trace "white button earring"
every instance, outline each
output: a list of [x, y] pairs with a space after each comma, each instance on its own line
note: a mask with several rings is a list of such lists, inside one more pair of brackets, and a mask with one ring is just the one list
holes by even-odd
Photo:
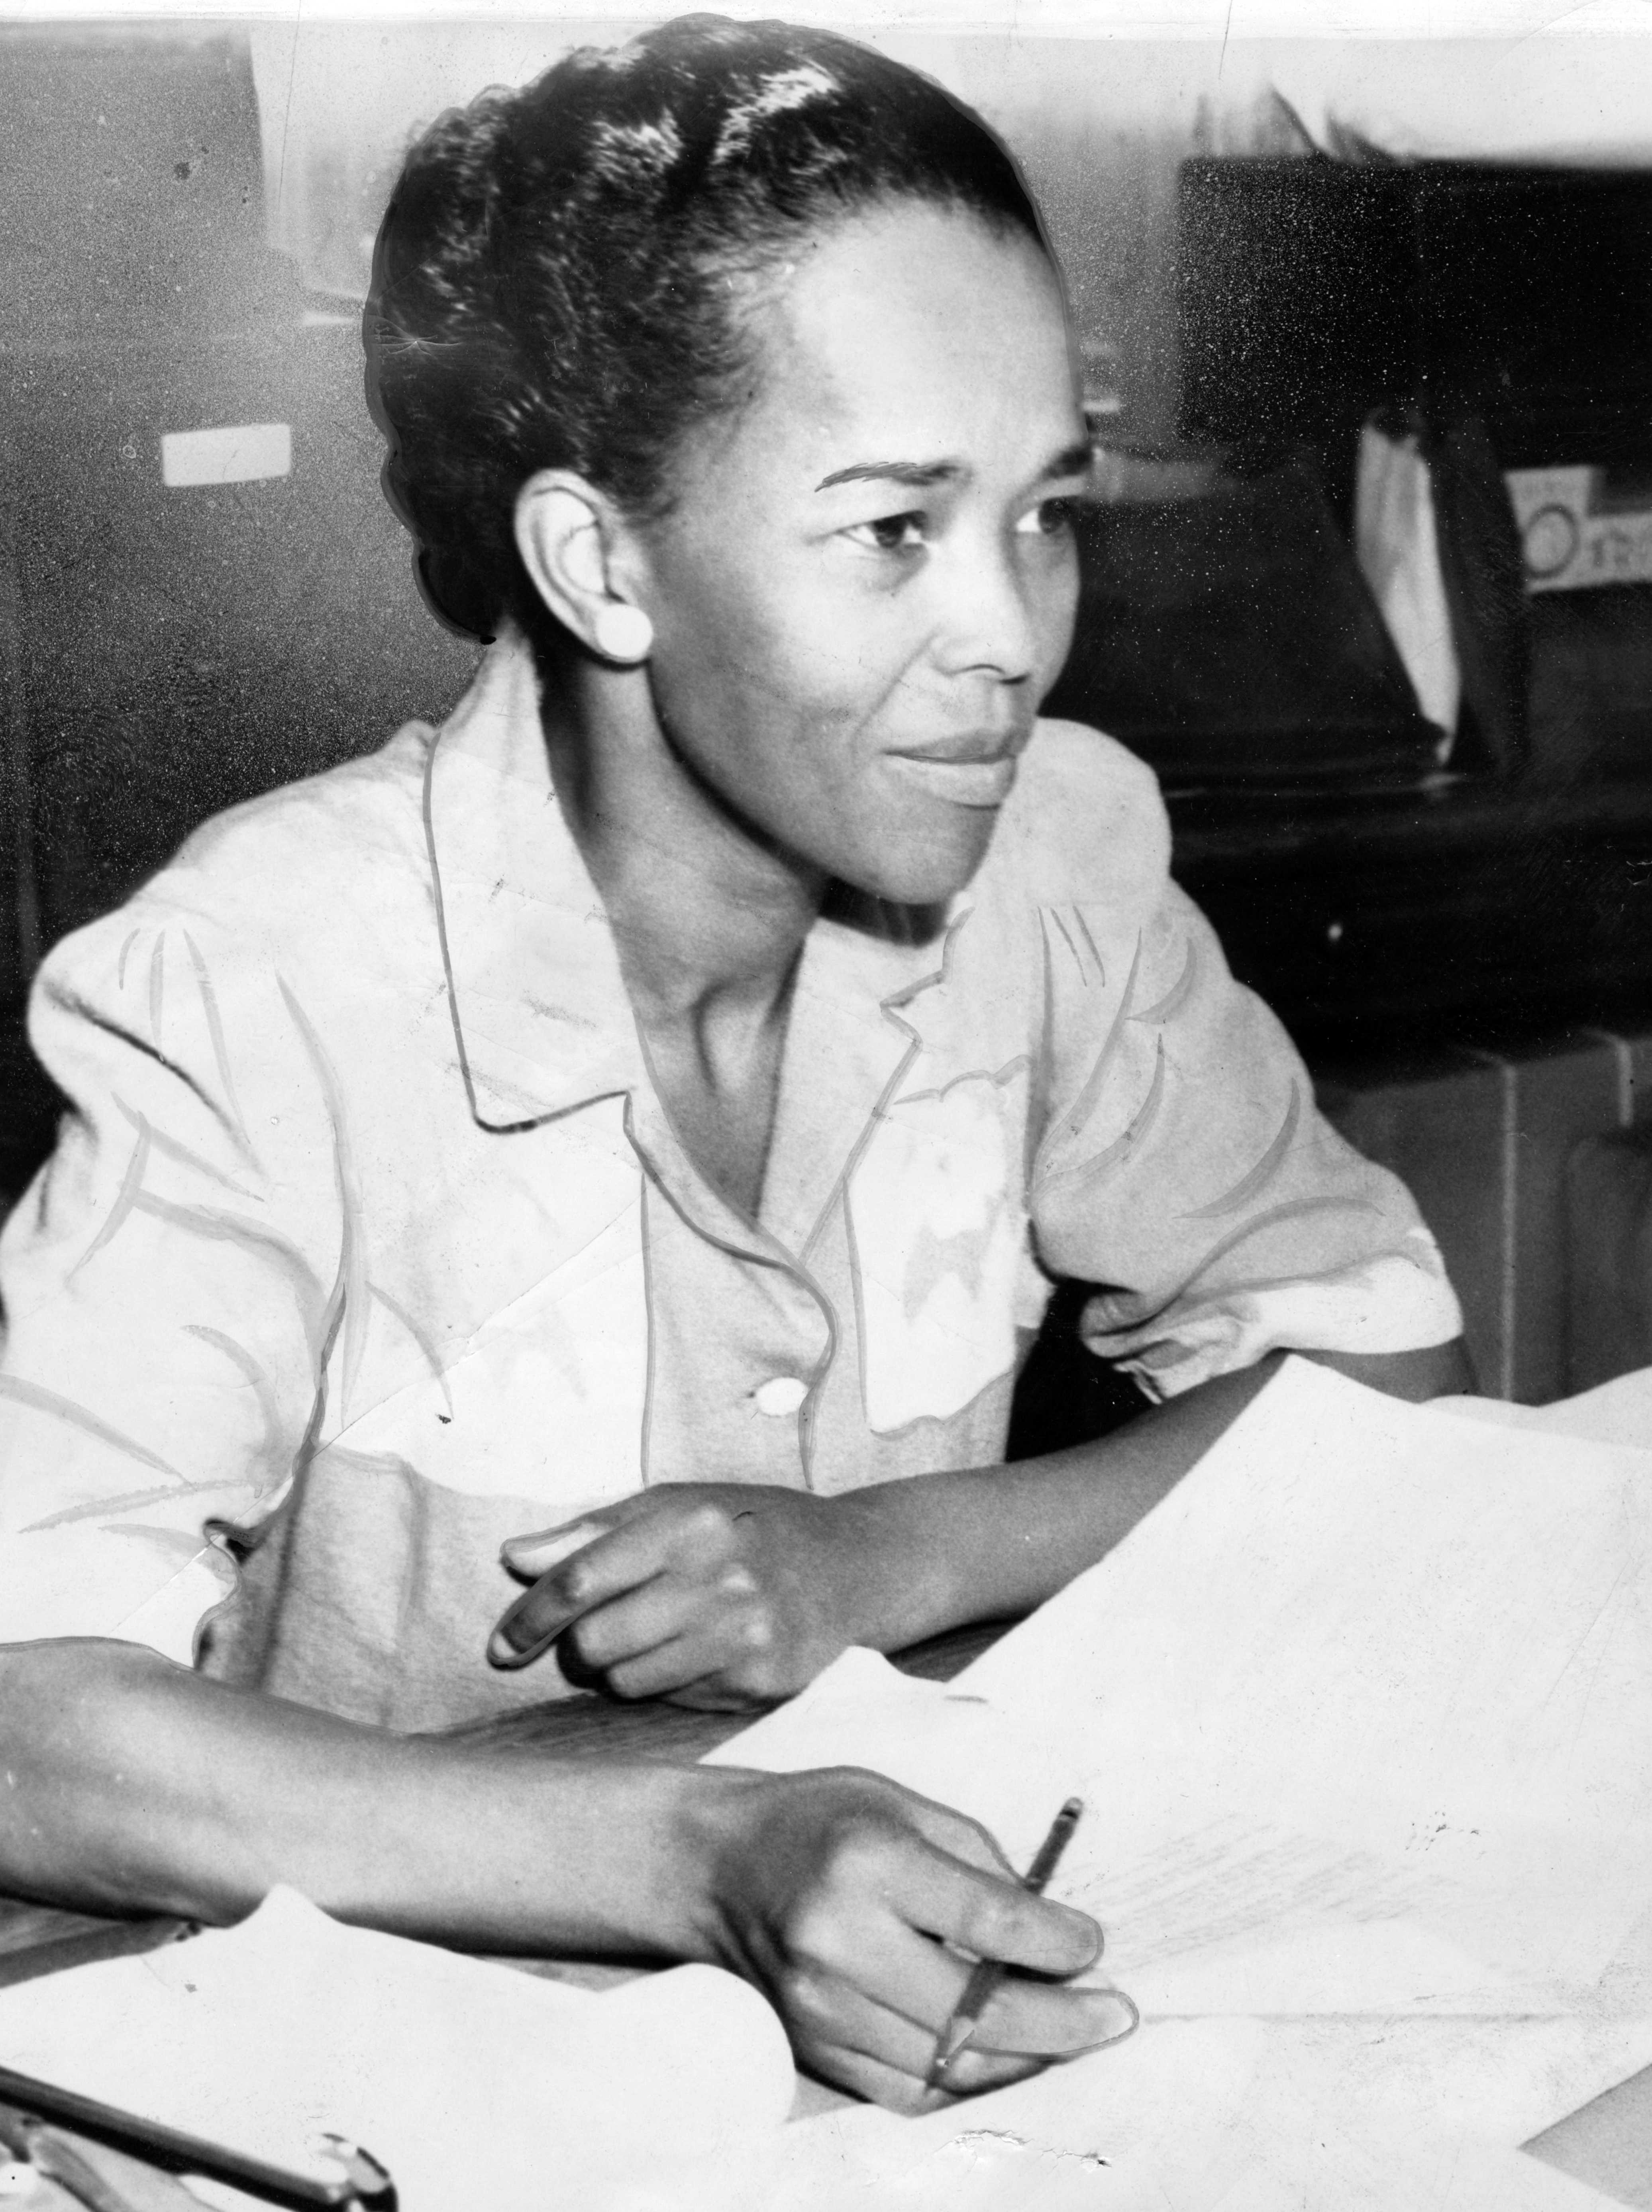
[[653, 639], [652, 623], [643, 611], [628, 604], [616, 602], [602, 606], [597, 612], [593, 626], [593, 639], [598, 651], [607, 659], [633, 665], [647, 658]]

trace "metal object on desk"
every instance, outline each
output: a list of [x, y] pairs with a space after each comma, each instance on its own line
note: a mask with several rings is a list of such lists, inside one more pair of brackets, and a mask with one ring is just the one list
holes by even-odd
[[396, 2212], [396, 2192], [390, 2175], [367, 2152], [343, 2137], [326, 2134], [315, 2138], [317, 2162], [334, 2169], [330, 2176], [298, 2171], [106, 2104], [58, 2085], [32, 2079], [0, 2065], [0, 2137], [94, 2212], [132, 2212], [125, 2199], [46, 2122], [59, 2120], [94, 2140], [106, 2142], [177, 2172], [217, 2178], [289, 2207], [361, 2208], [361, 2212]]
[[88, 2161], [74, 2145], [30, 2114], [0, 2103], [0, 2141], [18, 2161], [53, 2183], [89, 2212], [135, 2212], [128, 2199]]

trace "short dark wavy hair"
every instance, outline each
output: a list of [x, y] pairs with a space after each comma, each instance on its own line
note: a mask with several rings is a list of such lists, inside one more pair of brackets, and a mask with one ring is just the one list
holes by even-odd
[[837, 34], [772, 22], [740, 23], [704, 15], [678, 18], [618, 49], [579, 49], [521, 90], [495, 89], [439, 119], [410, 150], [380, 229], [364, 327], [370, 401], [388, 442], [386, 491], [415, 538], [426, 596], [453, 626], [486, 638], [507, 614], [538, 617], [512, 533], [517, 491], [541, 467], [574, 469], [641, 519], [670, 507], [673, 454], [688, 430], [735, 405], [751, 383], [750, 281], [795, 251], [799, 234], [893, 200], [912, 199], [970, 211], [1048, 246], [1015, 161], [981, 119], [925, 76]]

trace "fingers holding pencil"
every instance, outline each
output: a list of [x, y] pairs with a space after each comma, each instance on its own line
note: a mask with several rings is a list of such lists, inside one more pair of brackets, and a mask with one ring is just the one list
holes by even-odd
[[1101, 1933], [1084, 1914], [1029, 1893], [983, 1829], [963, 1816], [873, 1776], [852, 1770], [818, 1770], [794, 1775], [748, 1777], [752, 1803], [717, 1867], [720, 1925], [714, 1954], [764, 1986], [787, 2023], [800, 2062], [811, 2070], [899, 2112], [932, 2110], [936, 2099], [925, 2085], [938, 2045], [963, 2006], [973, 1960], [993, 1959], [1013, 1968], [982, 2007], [968, 2043], [945, 2069], [945, 2087], [955, 2095], [991, 2088], [1128, 2033], [1137, 2015], [1121, 1992], [1071, 1981], [1095, 1964]]
[[[925, 2079], [926, 2092], [963, 2093], [974, 2087], [981, 2052], [1002, 2048], [1009, 2023], [1005, 2015], [1025, 2006], [1025, 1994], [1005, 1982], [1009, 1970], [999, 1948], [985, 1942], [972, 1946], [979, 1954], [953, 2009], [934, 2043]], [[1075, 1796], [1064, 1802], [1019, 1886], [1029, 1896], [1041, 1897], [1056, 1870], [1083, 1814], [1083, 1802]], [[1132, 2031], [1139, 2020], [1133, 2002], [1121, 1991], [1107, 1992], [1117, 2005], [1121, 2023], [1099, 2040], [1110, 2042]]]
[[994, 2002], [971, 2044], [958, 2055], [939, 2094], [927, 2090], [926, 2080], [936, 2039], [934, 2028], [852, 1990], [834, 1992], [831, 2034], [843, 2058], [834, 2069], [836, 2077], [861, 2094], [898, 2112], [917, 2115], [934, 2111], [947, 2102], [999, 2089], [1119, 2040], [1135, 2026], [1135, 2009], [1121, 1993], [1094, 1986], [1076, 1991], [1014, 1978]]

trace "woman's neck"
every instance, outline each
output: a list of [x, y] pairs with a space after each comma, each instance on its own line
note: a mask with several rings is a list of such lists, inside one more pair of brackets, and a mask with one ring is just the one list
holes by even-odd
[[564, 814], [605, 908], [639, 1018], [647, 1025], [685, 1022], [761, 1028], [783, 1004], [801, 948], [829, 888], [827, 877], [768, 848], [679, 762], [655, 726], [643, 678], [545, 689], [544, 716], [552, 776]]
[[741, 826], [677, 759], [654, 723], [645, 681], [592, 678], [573, 700], [547, 686], [542, 712], [553, 779], [567, 819], [606, 910], [653, 1084], [685, 1151], [707, 1182], [748, 1219], [757, 1219], [777, 1105], [791, 994], [802, 947], [828, 888], [826, 878], [789, 865]]

